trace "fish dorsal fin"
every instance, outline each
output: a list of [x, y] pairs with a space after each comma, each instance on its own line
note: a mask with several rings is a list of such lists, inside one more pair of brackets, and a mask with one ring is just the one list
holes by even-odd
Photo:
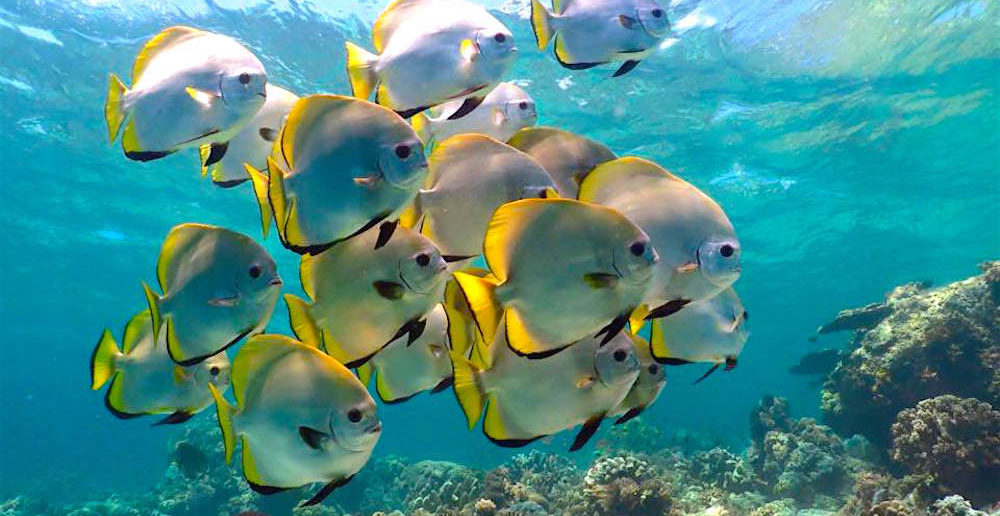
[[553, 13], [559, 15], [563, 14], [572, 4], [574, 0], [552, 0]]
[[344, 108], [351, 102], [357, 102], [357, 99], [336, 95], [319, 94], [302, 97], [294, 104], [282, 129], [277, 144], [287, 166], [291, 169], [295, 169], [295, 147], [297, 143], [297, 138], [301, 135], [309, 135], [317, 122], [322, 120], [331, 113]]
[[280, 335], [265, 334], [256, 336], [250, 339], [237, 354], [232, 364], [231, 379], [234, 393], [239, 407], [245, 406], [245, 396], [250, 378], [280, 358], [298, 349], [306, 348], [308, 347], [288, 337]]
[[163, 242], [157, 265], [157, 278], [162, 291], [168, 294], [168, 288], [181, 266], [185, 263], [183, 259], [187, 252], [196, 245], [210, 231], [219, 229], [213, 226], [191, 223], [185, 223], [172, 228]]
[[650, 180], [684, 181], [658, 165], [642, 158], [627, 156], [603, 163], [594, 168], [581, 182], [578, 196], [579, 200], [598, 203], [605, 189], [611, 186], [615, 188], [634, 188], [630, 182], [643, 179]]
[[410, 9], [427, 0], [396, 0], [383, 10], [374, 23], [372, 30], [372, 40], [374, 49], [377, 53], [381, 54], [389, 39], [397, 28], [402, 23], [408, 18], [407, 14]]
[[518, 236], [538, 219], [570, 209], [575, 209], [574, 205], [585, 206], [575, 200], [563, 199], [523, 199], [505, 204], [496, 209], [489, 223], [484, 239], [483, 247], [485, 260], [490, 270], [496, 277], [498, 283], [506, 282], [510, 269], [509, 257], [515, 252], [514, 245]]
[[516, 133], [507, 142], [507, 144], [523, 151], [532, 147], [549, 138], [556, 137], [566, 132], [552, 127], [541, 126], [523, 128]]
[[134, 86], [139, 79], [141, 75], [155, 56], [162, 51], [184, 40], [204, 33], [204, 31], [186, 26], [175, 26], [163, 30], [147, 42], [141, 50], [134, 61], [132, 73], [132, 85]]
[[143, 336], [152, 334], [152, 327], [151, 316], [149, 310], [144, 310], [131, 318], [126, 325], [124, 329], [122, 339], [123, 352], [126, 356], [132, 351]]

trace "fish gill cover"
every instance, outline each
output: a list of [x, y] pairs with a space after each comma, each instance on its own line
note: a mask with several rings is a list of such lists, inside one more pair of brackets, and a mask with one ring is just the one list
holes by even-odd
[[[557, 126], [603, 142], [617, 154], [650, 158], [704, 191], [725, 208], [745, 249], [739, 294], [753, 317], [754, 332], [734, 371], [691, 385], [705, 370], [699, 366], [671, 367], [661, 398], [635, 422], [594, 438], [601, 457], [565, 453], [573, 437], [568, 431], [529, 454], [494, 447], [478, 432], [465, 432], [462, 412], [448, 396], [419, 396], [399, 406], [379, 406], [385, 432], [359, 484], [327, 502], [354, 513], [394, 509], [443, 511], [462, 502], [490, 515], [487, 500], [510, 513], [562, 509], [581, 514], [650, 514], [672, 510], [709, 514], [771, 514], [812, 507], [832, 510], [844, 503], [853, 515], [903, 511], [907, 494], [919, 491], [930, 514], [963, 504], [944, 495], [957, 492], [983, 508], [998, 497], [975, 478], [995, 471], [995, 463], [964, 468], [959, 481], [922, 490], [892, 476], [933, 473], [933, 464], [905, 454], [942, 437], [935, 430], [908, 435], [892, 432], [952, 406], [969, 408], [954, 424], [966, 425], [970, 441], [942, 447], [942, 462], [995, 441], [997, 399], [988, 389], [959, 388], [933, 377], [940, 355], [927, 354], [927, 368], [905, 368], [908, 380], [873, 385], [929, 384], [928, 403], [878, 398], [875, 407], [893, 407], [874, 423], [820, 402], [820, 389], [811, 379], [785, 373], [809, 352], [835, 345], [851, 357], [825, 389], [843, 396], [888, 396], [853, 377], [878, 377], [865, 367], [905, 353], [910, 343], [879, 354], [879, 343], [900, 326], [923, 328], [919, 310], [904, 306], [864, 337], [821, 336], [819, 345], [805, 339], [841, 309], [877, 301], [893, 286], [920, 280], [944, 285], [973, 275], [975, 264], [1000, 256], [1000, 138], [998, 5], [987, 1], [673, 1], [667, 8], [673, 30], [654, 53], [624, 77], [610, 79], [614, 66], [571, 72], [534, 46], [528, 1], [483, 2], [514, 34], [520, 54], [507, 76], [531, 94], [537, 104], [539, 125]], [[298, 93], [349, 93], [343, 43], [370, 41], [370, 26], [387, 1], [10, 1], [0, 7], [0, 114], [5, 130], [2, 199], [5, 218], [0, 263], [6, 273], [0, 296], [3, 341], [0, 444], [0, 512], [13, 514], [121, 512], [183, 514], [260, 509], [234, 470], [224, 470], [212, 411], [197, 415], [188, 428], [149, 428], [146, 421], [120, 421], [104, 410], [82, 371], [102, 326], [117, 330], [146, 303], [138, 282], [155, 283], [156, 255], [169, 228], [186, 221], [214, 224], [257, 237], [259, 218], [249, 185], [226, 191], [200, 179], [193, 150], [145, 164], [126, 161], [117, 146], [108, 146], [102, 110], [109, 70], [125, 77], [140, 46], [164, 27], [181, 24], [232, 36], [260, 58], [273, 82]], [[996, 372], [996, 318], [930, 333], [978, 354], [977, 382]], [[272, 235], [263, 242], [296, 296], [298, 259]], [[796, 416], [824, 417], [841, 435], [810, 420], [778, 414], [785, 403], [770, 394], [787, 397]], [[964, 307], [996, 306], [983, 288], [955, 302]], [[424, 476], [447, 479], [465, 499], [419, 481]], [[287, 316], [279, 306], [267, 329], [289, 334]], [[213, 494], [192, 493], [192, 478], [212, 478]], [[278, 514], [306, 496], [296, 495], [267, 509]], [[996, 285], [995, 265], [984, 276]], [[142, 499], [156, 485], [160, 497]]]

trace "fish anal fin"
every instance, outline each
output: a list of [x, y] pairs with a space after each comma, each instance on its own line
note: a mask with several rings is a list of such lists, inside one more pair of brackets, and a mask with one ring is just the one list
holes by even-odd
[[140, 413], [129, 413], [124, 410], [122, 394], [122, 388], [121, 384], [123, 376], [122, 373], [118, 373], [111, 379], [111, 385], [107, 390], [105, 394], [104, 400], [106, 408], [116, 417], [120, 419], [129, 419], [145, 415]]
[[531, 359], [543, 359], [552, 356], [568, 347], [570, 343], [562, 344], [552, 347], [538, 341], [531, 333], [525, 324], [517, 308], [508, 308], [504, 313], [504, 319], [503, 323], [508, 345], [512, 351], [521, 356]]

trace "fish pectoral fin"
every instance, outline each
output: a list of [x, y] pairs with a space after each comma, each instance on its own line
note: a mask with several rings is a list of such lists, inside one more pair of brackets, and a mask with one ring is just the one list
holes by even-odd
[[152, 426], [168, 425], [184, 423], [194, 416], [192, 412], [184, 410], [178, 410], [153, 424]]
[[486, 96], [478, 96], [476, 97], [466, 97], [461, 106], [457, 110], [447, 117], [448, 120], [456, 120], [465, 116], [471, 112], [482, 103]]
[[375, 175], [369, 176], [357, 177], [353, 178], [354, 183], [360, 186], [368, 188], [373, 188], [378, 185], [381, 180], [381, 175]]
[[300, 437], [306, 445], [315, 450], [319, 450], [323, 449], [325, 443], [330, 440], [330, 436], [325, 433], [306, 426], [299, 426], [298, 430]]
[[617, 275], [608, 273], [598, 272], [596, 273], [588, 273], [584, 275], [584, 282], [593, 289], [608, 289], [616, 287], [618, 284], [620, 279]]
[[611, 321], [596, 334], [595, 333], [595, 338], [599, 337], [603, 334], [604, 335], [600, 343], [600, 347], [604, 345], [620, 333], [625, 327], [628, 324], [632, 310], [628, 310]]
[[571, 452], [576, 451], [582, 448], [596, 432], [606, 416], [606, 413], [601, 413], [592, 417], [585, 422], [581, 428], [569, 450]]
[[579, 390], [580, 389], [588, 388], [592, 386], [596, 383], [596, 380], [593, 376], [589, 375], [584, 377], [577, 381], [576, 386]]
[[627, 60], [613, 73], [612, 77], [618, 77], [624, 75], [629, 72], [633, 70], [640, 62], [639, 60]]
[[266, 127], [261, 127], [258, 131], [259, 136], [264, 140], [269, 142], [273, 142], [277, 140], [278, 135], [278, 131], [272, 128]]
[[619, 15], [617, 19], [620, 25], [624, 28], [631, 30], [639, 23], [635, 18], [629, 16], [623, 15]]
[[649, 311], [649, 313], [645, 315], [644, 319], [648, 320], [666, 317], [681, 310], [686, 305], [692, 301], [688, 299], [676, 299], [667, 302]]
[[208, 300], [209, 305], [217, 307], [231, 307], [236, 306], [239, 302], [241, 296], [237, 293], [233, 294], [227, 293], [221, 293]]
[[212, 106], [214, 102], [221, 99], [221, 95], [189, 86], [185, 88], [185, 92], [195, 101], [207, 109]]
[[615, 421], [613, 425], [618, 425], [623, 424], [628, 421], [638, 416], [645, 410], [645, 406], [638, 406], [630, 409], [624, 414]]
[[503, 111], [496, 107], [492, 108], [492, 118], [495, 125], [501, 125], [507, 121], [507, 118]]
[[393, 300], [398, 300], [403, 296], [405, 289], [403, 285], [397, 282], [378, 280], [372, 283], [373, 286], [380, 296], [386, 299]]
[[388, 243], [395, 231], [400, 221], [396, 220], [397, 221], [386, 221], [379, 225], [379, 232], [374, 249], [379, 249]]
[[320, 503], [332, 493], [336, 489], [350, 482], [355, 477], [352, 475], [347, 477], [336, 479], [328, 483], [310, 499], [300, 504], [299, 507], [303, 507], [315, 505]]
[[695, 260], [690, 262], [686, 263], [675, 268], [676, 273], [684, 274], [694, 272], [699, 269], [699, 265]]

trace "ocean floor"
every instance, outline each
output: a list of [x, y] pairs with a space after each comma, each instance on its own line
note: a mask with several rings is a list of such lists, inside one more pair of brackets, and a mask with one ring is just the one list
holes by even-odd
[[561, 455], [531, 450], [488, 472], [449, 462], [419, 461], [396, 457], [378, 458], [322, 505], [298, 510], [295, 505], [312, 494], [305, 489], [265, 497], [252, 492], [240, 476], [238, 465], [225, 467], [220, 434], [211, 415], [195, 418], [172, 448], [169, 466], [153, 490], [133, 498], [114, 497], [61, 507], [23, 496], [0, 502], [0, 516], [45, 515], [94, 516], [169, 515], [173, 516], [300, 515], [526, 516], [531, 515], [627, 516], [734, 515], [763, 516], [971, 516], [1000, 515], [1000, 270], [1000, 261], [981, 265], [983, 274], [940, 288], [914, 284], [895, 288], [882, 303], [843, 313], [832, 326], [856, 332], [853, 341], [823, 385], [823, 424], [809, 418], [796, 418], [785, 398], [765, 396], [749, 417], [751, 442], [745, 450], [726, 449], [696, 435], [669, 434], [640, 418], [614, 428], [599, 442], [586, 468]]

